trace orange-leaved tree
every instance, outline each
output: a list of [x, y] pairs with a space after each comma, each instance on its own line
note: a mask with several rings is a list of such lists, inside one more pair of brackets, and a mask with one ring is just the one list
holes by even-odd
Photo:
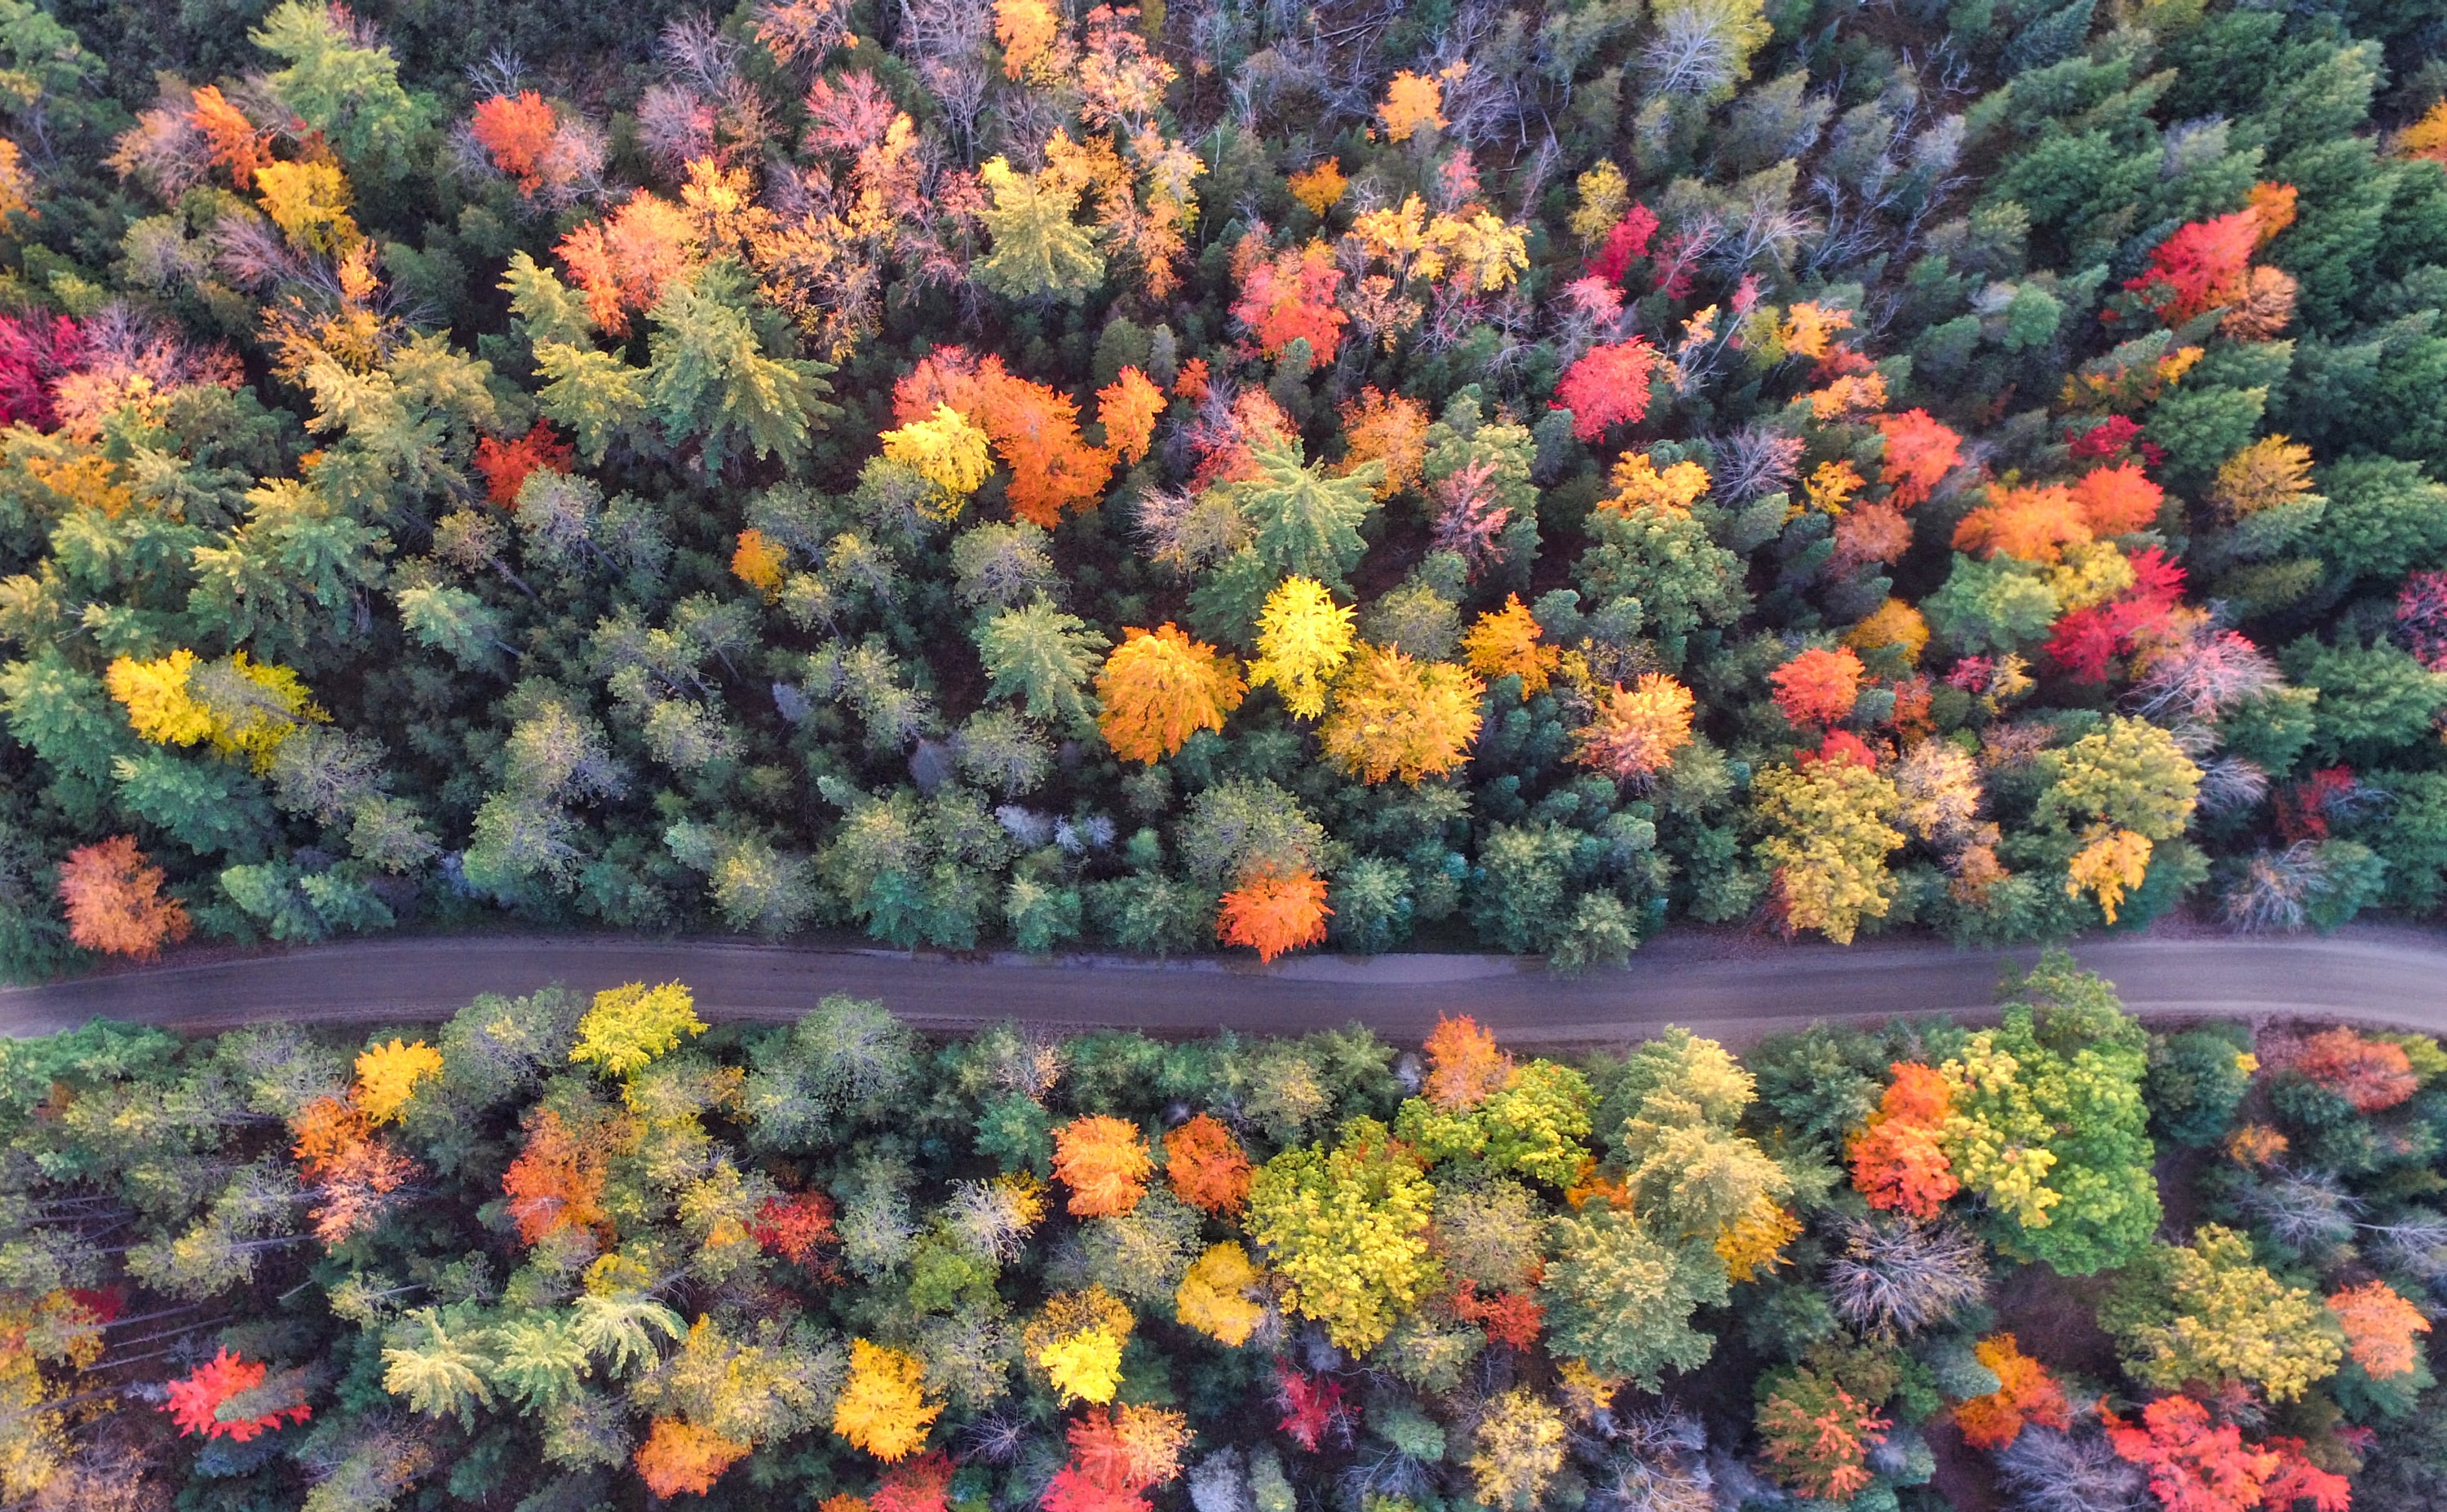
[[568, 473], [576, 458], [572, 444], [560, 438], [548, 419], [539, 419], [521, 438], [506, 442], [489, 435], [479, 442], [473, 463], [486, 481], [488, 501], [505, 508], [515, 508], [527, 477], [538, 469]]
[[692, 268], [699, 249], [695, 229], [685, 210], [641, 188], [604, 219], [584, 224], [563, 236], [555, 250], [585, 294], [589, 316], [605, 333], [626, 335], [631, 313], [653, 307], [666, 287]]
[[1323, 879], [1304, 869], [1284, 872], [1264, 872], [1248, 879], [1222, 896], [1218, 913], [1217, 936], [1225, 943], [1254, 948], [1266, 963], [1288, 951], [1323, 942], [1326, 932], [1325, 920], [1333, 911], [1326, 906], [1327, 887]]
[[647, 1439], [635, 1453], [634, 1465], [655, 1498], [667, 1498], [683, 1494], [705, 1495], [730, 1465], [749, 1453], [749, 1444], [727, 1438], [710, 1429], [671, 1417], [654, 1419]]
[[1948, 473], [1961, 463], [1961, 435], [1917, 407], [1898, 414], [1880, 416], [1873, 423], [1885, 438], [1885, 448], [1880, 476], [1888, 488], [1888, 502], [1906, 510], [1926, 501]]
[[2248, 1512], [2254, 1508], [2295, 1510], [2300, 1501], [2309, 1500], [2320, 1512], [2348, 1512], [2351, 1493], [2345, 1478], [2309, 1464], [2300, 1440], [2275, 1438], [2258, 1446], [2247, 1445], [2234, 1422], [2217, 1422], [2205, 1405], [2188, 1395], [2159, 1397], [2143, 1408], [2139, 1423], [2128, 1423], [2112, 1412], [2102, 1414], [2109, 1443], [2119, 1456], [2145, 1468], [2153, 1494], [2172, 1512]]
[[1166, 408], [1165, 395], [1137, 367], [1125, 367], [1114, 382], [1098, 390], [1097, 417], [1106, 433], [1106, 446], [1126, 463], [1134, 463], [1144, 460], [1151, 445], [1155, 424]]
[[544, 176], [560, 125], [555, 108], [534, 90], [522, 90], [515, 97], [499, 93], [476, 104], [469, 124], [470, 135], [484, 148], [494, 167], [516, 181], [522, 196], [531, 197], [544, 185]]
[[576, 1227], [610, 1232], [610, 1216], [602, 1204], [616, 1123], [575, 1128], [555, 1109], [537, 1106], [527, 1114], [525, 1143], [503, 1178], [508, 1211], [523, 1242], [532, 1244], [563, 1228]]
[[2411, 1100], [2419, 1086], [2405, 1049], [2396, 1044], [2365, 1036], [2349, 1028], [2340, 1027], [2312, 1035], [2291, 1064], [2294, 1070], [2315, 1084], [2343, 1097], [2357, 1112], [2368, 1114], [2394, 1107]]
[[1218, 1217], [1236, 1216], [1245, 1206], [1252, 1168], [1245, 1150], [1227, 1126], [1208, 1113], [1199, 1113], [1164, 1136], [1167, 1177], [1175, 1195], [1196, 1208]]
[[1944, 1202], [1962, 1189], [1939, 1137], [1951, 1109], [1951, 1087], [1938, 1071], [1919, 1063], [1896, 1063], [1890, 1068], [1894, 1079], [1862, 1130], [1850, 1141], [1849, 1151], [1853, 1183], [1871, 1206], [1925, 1220], [1937, 1217]]
[[1969, 1444], [1992, 1452], [2012, 1445], [2025, 1426], [2034, 1424], [2063, 1432], [2071, 1424], [2070, 1408], [2060, 1385], [2043, 1366], [2020, 1351], [2014, 1333], [2001, 1333], [1978, 1342], [1974, 1356], [2000, 1378], [1998, 1390], [1963, 1402], [1954, 1409], [1954, 1419]]
[[1336, 295], [1344, 275], [1327, 243], [1314, 239], [1301, 247], [1270, 254], [1253, 232], [1235, 246], [1233, 261], [1243, 290], [1231, 313], [1247, 327], [1264, 356], [1277, 358], [1295, 341], [1306, 341], [1315, 365], [1330, 364], [1337, 352], [1349, 317], [1337, 304]]
[[2109, 538], [2147, 529], [2156, 521], [2165, 490], [2145, 476], [2138, 463], [2128, 462], [2113, 467], [2096, 468], [2077, 480], [2070, 491], [2093, 537]]
[[1509, 1084], [1515, 1072], [1511, 1058], [1499, 1049], [1493, 1036], [1469, 1016], [1440, 1018], [1424, 1044], [1429, 1065], [1422, 1090], [1427, 1101], [1441, 1111], [1454, 1113], [1470, 1111]]
[[1521, 677], [1523, 701], [1546, 690], [1562, 659], [1561, 648], [1542, 642], [1542, 627], [1517, 595], [1508, 594], [1503, 608], [1482, 614], [1463, 638], [1462, 649], [1470, 671], [1490, 681], [1509, 674]]
[[1864, 666], [1856, 652], [1847, 646], [1831, 651], [1817, 647], [1803, 651], [1769, 674], [1776, 705], [1793, 725], [1803, 728], [1836, 724], [1850, 715], [1858, 695]]
[[288, 1121], [301, 1175], [316, 1198], [310, 1217], [317, 1237], [332, 1246], [370, 1226], [380, 1218], [388, 1198], [423, 1174], [421, 1166], [375, 1135], [371, 1120], [351, 1098], [326, 1096], [310, 1101]]
[[1045, 1512], [1144, 1512], [1148, 1503], [1143, 1493], [1180, 1475], [1181, 1457], [1193, 1436], [1184, 1413], [1158, 1407], [1127, 1404], [1118, 1408], [1091, 1407], [1067, 1429], [1072, 1459], [1056, 1472], [1041, 1499]]
[[264, 1362], [250, 1362], [223, 1348], [186, 1376], [162, 1383], [165, 1399], [160, 1409], [170, 1413], [181, 1435], [232, 1439], [242, 1444], [280, 1426], [284, 1419], [301, 1424], [311, 1419], [311, 1408], [302, 1399], [263, 1411], [222, 1416], [224, 1404], [263, 1388], [270, 1368]]
[[1993, 558], [2001, 555], [2028, 561], [2049, 563], [2058, 562], [2065, 546], [2083, 544], [2094, 539], [2082, 507], [2070, 489], [2060, 485], [2016, 487], [1991, 486], [1987, 502], [1969, 512], [1958, 524], [1952, 541], [1956, 549]]
[[2340, 1291], [2327, 1297], [2327, 1305], [2344, 1331], [2348, 1351], [2355, 1364], [2373, 1379], [2386, 1379], [2412, 1373], [2420, 1364], [2420, 1345], [2417, 1335], [2432, 1332], [2431, 1319], [2383, 1280], [2374, 1280]]
[[762, 1250], [806, 1267], [818, 1260], [823, 1249], [836, 1241], [835, 1207], [831, 1199], [822, 1192], [809, 1191], [768, 1198], [761, 1204], [749, 1231]]
[[941, 1451], [934, 1451], [890, 1467], [866, 1505], [868, 1512], [948, 1512], [950, 1484], [956, 1469], [949, 1456]]
[[1675, 753], [1691, 742], [1695, 700], [1693, 691], [1667, 673], [1653, 672], [1641, 675], [1631, 689], [1618, 684], [1595, 697], [1589, 723], [1574, 733], [1573, 761], [1610, 775], [1619, 781], [1643, 783], [1671, 768]]
[[1777, 1370], [1761, 1381], [1756, 1420], [1762, 1455], [1777, 1481], [1810, 1497], [1845, 1502], [1868, 1487], [1875, 1478], [1865, 1465], [1868, 1452], [1885, 1442], [1889, 1421], [1875, 1410], [1876, 1403], [1866, 1400], [1836, 1377], [1807, 1368]]
[[61, 862], [57, 889], [67, 917], [71, 942], [85, 949], [149, 959], [159, 954], [161, 945], [185, 939], [192, 926], [182, 902], [161, 895], [165, 874], [148, 861], [132, 836], [122, 835], [76, 848]]
[[1227, 716], [1240, 705], [1246, 692], [1237, 659], [1211, 645], [1192, 639], [1168, 621], [1153, 631], [1127, 628], [1121, 644], [1110, 652], [1095, 682], [1102, 707], [1097, 723], [1109, 745], [1123, 759], [1151, 764], [1175, 754], [1197, 730], [1221, 730]]
[[1054, 1167], [1056, 1176], [1071, 1188], [1068, 1209], [1075, 1217], [1114, 1217], [1131, 1212], [1143, 1197], [1153, 1162], [1138, 1126], [1118, 1118], [1097, 1115], [1072, 1120], [1054, 1131]]

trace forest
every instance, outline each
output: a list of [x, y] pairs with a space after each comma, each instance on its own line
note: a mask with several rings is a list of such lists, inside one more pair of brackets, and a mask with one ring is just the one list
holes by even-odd
[[1783, 1033], [1739, 1056], [1689, 1031], [1555, 1058], [1510, 1053], [1469, 1018], [1445, 1019], [1413, 1049], [1353, 1026], [1289, 1038], [1051, 1037], [1009, 1023], [956, 1039], [923, 1038], [875, 1003], [830, 996], [791, 1024], [708, 1026], [683, 983], [478, 998], [442, 1026], [315, 1030], [276, 1023], [193, 1040], [111, 1023], [0, 1047], [0, 1504], [26, 1512], [578, 1512], [791, 1507], [835, 1512], [2400, 1512], [2447, 1507], [2447, 1393], [2435, 1381], [2447, 1269], [2447, 1053], [2434, 1038], [2290, 1022], [2142, 1027], [2106, 983], [2056, 952], [2006, 981], [1982, 1028], [1940, 1019]]
[[667, 3], [0, 0], [0, 972], [25, 981], [174, 945], [507, 926], [872, 938], [899, 948], [1171, 953], [1474, 949], [1609, 965], [1675, 919], [1846, 941], [1880, 930], [1997, 945], [2185, 917], [2245, 931], [2328, 930], [2366, 910], [2430, 917], [2447, 890], [2447, 20], [2419, 0], [1340, 0], [1306, 9], [1272, 0], [747, 0], [725, 15]]

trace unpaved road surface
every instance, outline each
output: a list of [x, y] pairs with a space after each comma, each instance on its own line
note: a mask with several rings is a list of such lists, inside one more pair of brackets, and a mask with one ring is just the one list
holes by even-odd
[[[267, 1020], [403, 1023], [442, 1019], [483, 992], [520, 993], [557, 981], [587, 992], [630, 981], [686, 981], [711, 1019], [789, 1020], [833, 992], [878, 999], [914, 1023], [948, 1027], [1011, 1018], [1062, 1030], [1122, 1025], [1160, 1032], [1298, 1030], [1361, 1020], [1392, 1037], [1417, 1040], [1439, 1015], [1468, 1012], [1510, 1042], [1637, 1039], [1673, 1023], [1737, 1043], [1812, 1020], [1986, 1010], [2004, 966], [2036, 958], [2036, 951], [1962, 952], [1936, 945], [1814, 946], [1670, 934], [1641, 951], [1626, 967], [1565, 979], [1503, 957], [1413, 954], [1357, 961], [1304, 955], [1267, 968], [1206, 960], [1166, 964], [1096, 958], [1044, 961], [1006, 954], [964, 960], [892, 952], [590, 936], [391, 937], [298, 949], [198, 955], [36, 987], [0, 990], [0, 1035], [38, 1035], [103, 1017], [201, 1030]], [[2129, 1008], [2147, 1016], [2328, 1016], [2447, 1033], [2447, 934], [2369, 927], [2325, 938], [2109, 937], [2075, 945], [2080, 962], [2114, 981]]]

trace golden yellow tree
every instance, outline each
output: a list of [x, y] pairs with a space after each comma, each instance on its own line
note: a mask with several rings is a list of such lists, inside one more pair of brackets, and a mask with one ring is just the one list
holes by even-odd
[[1675, 753], [1691, 741], [1695, 697], [1691, 690], [1666, 673], [1645, 673], [1629, 690], [1618, 685], [1596, 696], [1590, 722], [1576, 733], [1572, 760], [1624, 781], [1643, 782], [1670, 769]]
[[577, 1042], [570, 1053], [571, 1062], [593, 1065], [600, 1074], [627, 1077], [710, 1027], [694, 1012], [692, 993], [683, 984], [673, 982], [650, 988], [636, 982], [598, 992], [589, 1011], [579, 1019]]
[[1337, 604], [1323, 584], [1313, 578], [1296, 576], [1285, 579], [1269, 595], [1260, 614], [1257, 633], [1258, 656], [1249, 664], [1248, 680], [1252, 686], [1274, 686], [1295, 717], [1313, 719], [1323, 713], [1329, 683], [1349, 658], [1355, 642], [1352, 610]]
[[853, 1339], [849, 1372], [836, 1402], [832, 1431], [860, 1449], [888, 1463], [903, 1460], [923, 1446], [930, 1427], [941, 1412], [941, 1404], [926, 1399], [923, 1365], [916, 1356], [858, 1338]]
[[1210, 1246], [1189, 1269], [1175, 1295], [1178, 1321], [1233, 1349], [1247, 1343], [1264, 1314], [1264, 1308], [1248, 1296], [1261, 1277], [1242, 1243], [1225, 1240]]
[[1127, 629], [1124, 641], [1110, 652], [1095, 683], [1102, 708], [1097, 724], [1111, 748], [1122, 758], [1150, 764], [1174, 754], [1198, 729], [1218, 730], [1246, 694], [1237, 659], [1208, 644], [1194, 640], [1168, 622], [1153, 631]]
[[352, 1100], [372, 1125], [380, 1125], [395, 1120], [412, 1098], [419, 1082], [441, 1075], [445, 1065], [439, 1050], [420, 1040], [408, 1044], [395, 1037], [386, 1045], [371, 1046], [355, 1059], [356, 1081]]
[[1372, 785], [1396, 776], [1410, 784], [1457, 769], [1464, 762], [1480, 728], [1484, 683], [1462, 667], [1449, 663], [1417, 661], [1396, 649], [1361, 646], [1334, 690], [1333, 706], [1318, 732], [1327, 756]]
[[1042, 1370], [1065, 1402], [1110, 1403], [1121, 1385], [1121, 1352], [1134, 1323], [1127, 1307], [1099, 1285], [1091, 1285], [1083, 1291], [1055, 1294], [1023, 1332], [1023, 1347], [1029, 1358]]

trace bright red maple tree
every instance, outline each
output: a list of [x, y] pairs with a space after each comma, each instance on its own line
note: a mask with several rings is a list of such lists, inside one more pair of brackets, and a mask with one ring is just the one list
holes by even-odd
[[1553, 407], [1571, 411], [1575, 437], [1584, 442], [1596, 441], [1617, 423], [1636, 425], [1645, 418], [1650, 401], [1650, 377], [1660, 356], [1646, 341], [1636, 338], [1630, 341], [1591, 347], [1558, 381]]
[[218, 1415], [225, 1403], [262, 1387], [270, 1368], [263, 1362], [249, 1362], [224, 1349], [185, 1377], [163, 1383], [167, 1399], [160, 1410], [169, 1411], [182, 1435], [226, 1438], [244, 1443], [279, 1427], [284, 1419], [300, 1424], [311, 1420], [312, 1410], [302, 1400], [260, 1414], [223, 1419]]
[[515, 507], [526, 478], [538, 468], [564, 473], [570, 471], [576, 458], [572, 444], [559, 437], [549, 420], [539, 418], [525, 434], [511, 442], [489, 436], [479, 441], [473, 463], [486, 481], [488, 501], [505, 508]]
[[517, 181], [522, 195], [530, 197], [544, 184], [543, 170], [559, 128], [558, 117], [552, 105], [534, 90], [524, 90], [513, 97], [498, 93], [475, 105], [469, 132], [485, 150], [495, 167]]
[[1857, 698], [1865, 667], [1856, 652], [1848, 647], [1830, 651], [1819, 647], [1806, 650], [1769, 674], [1776, 705], [1793, 725], [1805, 728], [1831, 725], [1849, 716]]

